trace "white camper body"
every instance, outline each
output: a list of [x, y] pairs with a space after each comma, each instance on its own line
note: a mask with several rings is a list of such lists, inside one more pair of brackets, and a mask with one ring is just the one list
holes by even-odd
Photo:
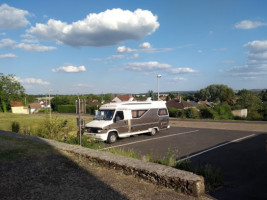
[[140, 134], [145, 133], [150, 133], [150, 135], [155, 135], [155, 133], [163, 129], [169, 128], [169, 116], [168, 111], [166, 107], [166, 102], [162, 101], [153, 101], [152, 102], [150, 98], [146, 101], [139, 102], [137, 101], [131, 101], [116, 103], [111, 103], [102, 105], [96, 113], [96, 115], [93, 121], [85, 125], [85, 130], [84, 134], [92, 137], [98, 140], [105, 141], [109, 143], [114, 143], [118, 138], [128, 137], [132, 135]]

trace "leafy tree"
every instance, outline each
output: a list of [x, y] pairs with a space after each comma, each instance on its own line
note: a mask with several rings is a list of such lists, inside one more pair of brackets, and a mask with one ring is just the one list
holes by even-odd
[[262, 102], [258, 95], [248, 90], [244, 89], [240, 91], [239, 90], [238, 96], [239, 94], [239, 97], [237, 101], [237, 104], [241, 106], [241, 108], [246, 108], [250, 111], [257, 111], [261, 109], [262, 107]]
[[262, 102], [260, 98], [257, 94], [252, 92], [248, 90], [242, 89], [244, 90], [239, 91], [238, 96], [239, 94], [239, 97], [237, 101], [237, 104], [240, 105], [241, 108], [245, 108], [248, 109], [248, 119], [255, 120], [260, 120], [262, 119], [262, 115], [261, 114], [263, 106]]
[[262, 112], [263, 120], [267, 121], [267, 101], [265, 101], [264, 103], [263, 101]]
[[152, 91], [154, 90], [149, 90], [147, 93], [147, 97], [151, 97], [152, 99], [153, 100], [157, 100], [157, 95]]
[[115, 97], [115, 95], [111, 93], [108, 93], [103, 95], [103, 100], [106, 101], [112, 101]]
[[267, 101], [267, 90], [262, 90], [259, 95], [261, 99], [263, 102], [266, 101]]
[[188, 101], [186, 100], [194, 101], [195, 99], [194, 100], [194, 95], [190, 93], [186, 93], [182, 95], [183, 100]]
[[209, 85], [209, 86], [196, 92], [195, 95], [195, 97], [199, 100], [207, 100], [213, 102], [221, 102], [225, 101], [229, 103], [231, 102], [234, 96], [234, 91], [226, 85], [220, 84], [212, 84], [214, 85]]
[[0, 103], [1, 101], [0, 110], [1, 110], [5, 112], [10, 109], [10, 101], [22, 101], [24, 96], [25, 96], [25, 90], [21, 84], [15, 79], [14, 75], [8, 75], [6, 76], [2, 73], [0, 73]]

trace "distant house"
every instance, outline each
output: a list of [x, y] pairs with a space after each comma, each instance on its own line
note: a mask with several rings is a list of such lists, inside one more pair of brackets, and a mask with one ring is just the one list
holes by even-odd
[[31, 103], [33, 104], [29, 104], [30, 115], [31, 114], [36, 113], [42, 108], [40, 103]]
[[113, 102], [117, 102], [120, 103], [118, 102], [129, 101], [129, 100], [133, 101], [136, 99], [134, 98], [130, 95], [120, 95], [116, 97], [111, 101]]
[[198, 106], [198, 103], [194, 101], [187, 100], [187, 102], [196, 107]]
[[166, 101], [167, 96], [166, 98], [166, 96], [161, 96], [160, 99], [162, 101]]
[[180, 98], [176, 98], [172, 99], [166, 103], [167, 107], [171, 107], [179, 109], [187, 109], [191, 107], [195, 107], [193, 105], [188, 102], [181, 99], [181, 96]]
[[42, 102], [42, 100], [39, 104], [41, 105], [41, 108], [50, 108], [50, 103], [48, 102]]
[[22, 102], [17, 102], [13, 101], [11, 102], [10, 102], [12, 113], [19, 114], [29, 114], [29, 110], [23, 106]]
[[94, 99], [89, 101], [88, 100], [88, 105], [98, 105], [99, 103], [100, 102], [96, 99]]

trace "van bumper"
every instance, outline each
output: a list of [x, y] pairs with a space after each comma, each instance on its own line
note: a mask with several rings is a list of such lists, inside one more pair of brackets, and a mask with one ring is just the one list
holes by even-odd
[[85, 132], [84, 135], [88, 136], [96, 140], [101, 141], [106, 141], [107, 139], [107, 134], [105, 133], [91, 133]]

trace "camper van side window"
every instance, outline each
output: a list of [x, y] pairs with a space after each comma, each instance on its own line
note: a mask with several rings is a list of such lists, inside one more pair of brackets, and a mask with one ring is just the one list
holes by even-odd
[[117, 111], [117, 112], [115, 117], [116, 121], [124, 120], [124, 116], [123, 111]]
[[132, 118], [139, 118], [143, 116], [147, 110], [132, 110]]
[[159, 109], [158, 114], [159, 115], [169, 115], [167, 113], [167, 109]]

